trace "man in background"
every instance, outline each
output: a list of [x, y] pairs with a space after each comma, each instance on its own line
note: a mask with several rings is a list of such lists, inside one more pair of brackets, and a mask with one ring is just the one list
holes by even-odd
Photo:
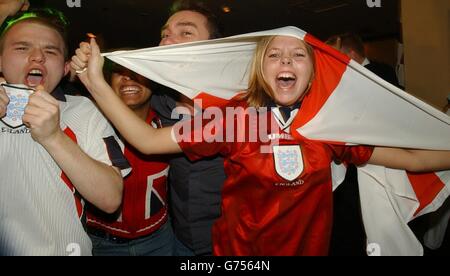
[[345, 33], [347, 34], [333, 36], [328, 39], [326, 43], [345, 54], [363, 66], [383, 79], [396, 86], [399, 87], [399, 83], [394, 69], [389, 65], [377, 62], [371, 61], [367, 58], [365, 51], [364, 45], [362, 39], [358, 36], [354, 34], [350, 33]]
[[[221, 201], [221, 192], [225, 177], [223, 158], [217, 156], [192, 163], [185, 155], [173, 156], [170, 162], [169, 181], [170, 196], [169, 207], [171, 211], [172, 224], [176, 238], [175, 242], [174, 255], [182, 256], [205, 255], [212, 255], [211, 229], [214, 222], [220, 215]], [[169, 19], [162, 28], [160, 45], [168, 45], [219, 38], [220, 34], [216, 16], [199, 1], [176, 1], [172, 7]], [[152, 98], [152, 107], [158, 114], [164, 126], [171, 126], [183, 118], [188, 119], [193, 116], [194, 108], [192, 100], [167, 87], [161, 87]], [[178, 106], [178, 110], [185, 110], [187, 114], [178, 114], [174, 111]], [[172, 113], [177, 116], [176, 120], [172, 117]]]
[[[330, 250], [330, 255], [366, 255], [366, 238], [362, 220], [359, 191], [358, 183], [357, 168], [353, 165], [349, 165], [347, 169], [345, 180], [343, 182], [334, 193], [334, 218], [333, 232]], [[359, 36], [350, 33], [340, 35], [336, 35], [329, 38], [326, 43], [346, 55], [377, 75], [395, 86], [399, 87], [397, 76], [393, 68], [388, 65], [371, 61], [367, 58], [363, 42]]]

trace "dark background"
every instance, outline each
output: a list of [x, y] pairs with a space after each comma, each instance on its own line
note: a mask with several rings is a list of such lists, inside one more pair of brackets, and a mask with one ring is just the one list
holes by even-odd
[[[381, 0], [382, 8], [369, 8], [366, 0], [220, 0], [205, 0], [208, 6], [218, 15], [221, 22], [226, 36], [292, 25], [296, 26], [323, 40], [333, 34], [351, 31], [358, 33], [367, 41], [391, 38], [400, 38], [399, 7], [399, 0]], [[71, 24], [71, 43], [76, 45], [85, 38], [88, 31], [103, 38], [105, 48], [135, 47], [140, 48], [154, 46], [159, 43], [160, 29], [167, 19], [172, 0], [81, 0], [81, 7], [69, 8], [66, 0], [31, 0], [31, 6], [47, 6], [59, 9], [67, 15]], [[231, 9], [231, 13], [223, 13], [222, 8], [228, 5]]]
[[[350, 31], [359, 34], [365, 42], [394, 41], [401, 41], [400, 6], [399, 0], [381, 0], [382, 8], [369, 8], [366, 0], [203, 0], [217, 14], [222, 25], [225, 36], [270, 29], [291, 25], [296, 26], [323, 40], [332, 35]], [[90, 32], [96, 34], [105, 49], [113, 49], [126, 47], [141, 48], [156, 46], [160, 39], [160, 29], [166, 22], [172, 0], [81, 0], [81, 7], [68, 7], [66, 0], [30, 0], [32, 7], [50, 7], [59, 9], [67, 16], [70, 22], [70, 42], [72, 48], [76, 48], [79, 42], [86, 39], [86, 33]], [[360, 219], [357, 214], [338, 221], [346, 231], [334, 236], [330, 255], [365, 255], [363, 229], [349, 229], [348, 225]], [[411, 225], [419, 238], [423, 236], [424, 230], [428, 223], [426, 216], [414, 221]], [[425, 255], [448, 255], [450, 251], [450, 242], [448, 235], [441, 250], [433, 251], [426, 249]], [[349, 236], [354, 238], [354, 243], [344, 243], [339, 240], [347, 240]], [[230, 13], [222, 12], [225, 6], [232, 8]], [[393, 55], [384, 51], [382, 55]], [[396, 60], [395, 56], [386, 60]]]

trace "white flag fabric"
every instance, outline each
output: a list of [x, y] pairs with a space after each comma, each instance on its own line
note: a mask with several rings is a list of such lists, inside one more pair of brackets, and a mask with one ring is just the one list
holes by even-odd
[[[316, 60], [315, 78], [310, 92], [303, 100], [301, 116], [297, 116], [292, 127], [294, 136], [343, 144], [358, 144], [382, 146], [442, 150], [450, 150], [450, 117], [436, 109], [383, 80], [360, 65], [296, 27], [287, 27], [278, 29], [241, 35], [222, 39], [104, 54], [107, 58], [148, 78], [178, 91], [192, 99], [203, 99], [203, 107], [225, 104], [239, 92], [247, 89], [249, 68], [257, 42], [264, 36], [281, 35], [296, 37], [307, 42], [313, 46]], [[406, 223], [420, 215], [434, 211], [442, 204], [450, 192], [450, 171], [430, 174], [409, 174], [404, 171], [392, 170], [374, 166], [368, 166], [359, 169], [360, 192], [364, 224], [369, 244], [378, 246], [381, 255], [423, 255], [423, 248]], [[343, 176], [337, 170], [333, 175]]]

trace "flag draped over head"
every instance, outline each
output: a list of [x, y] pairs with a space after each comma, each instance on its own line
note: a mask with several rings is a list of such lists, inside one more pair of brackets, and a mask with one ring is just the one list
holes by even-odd
[[[247, 90], [250, 66], [257, 43], [262, 37], [276, 35], [292, 36], [301, 39], [313, 46], [316, 62], [315, 77], [310, 91], [306, 96], [292, 127], [294, 136], [342, 144], [358, 144], [421, 149], [450, 150], [450, 117], [383, 80], [352, 60], [303, 31], [293, 26], [279, 29], [247, 34], [221, 39], [137, 50], [104, 54], [110, 59], [146, 77], [178, 91], [192, 99], [203, 99], [202, 107], [225, 104], [239, 92]], [[363, 218], [369, 243], [378, 245], [382, 255], [421, 255], [423, 250], [407, 223], [419, 215], [434, 211], [441, 206], [449, 194], [450, 172], [444, 172], [425, 174], [409, 174], [405, 171], [388, 169], [375, 166], [367, 166], [359, 169], [359, 180]]]
[[105, 54], [109, 59], [150, 79], [174, 89], [192, 99], [203, 99], [203, 107], [225, 104], [236, 95], [236, 92], [247, 89], [250, 63], [257, 43], [262, 37], [280, 34], [302, 38], [307, 34], [294, 26], [280, 29], [213, 40], [165, 46], [132, 51], [124, 51]]

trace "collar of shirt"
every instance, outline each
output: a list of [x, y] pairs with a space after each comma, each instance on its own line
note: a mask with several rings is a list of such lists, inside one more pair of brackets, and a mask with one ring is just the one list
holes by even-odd
[[299, 102], [291, 106], [278, 106], [274, 103], [272, 102], [269, 106], [269, 107], [274, 115], [280, 126], [282, 130], [286, 132], [290, 132], [290, 127], [293, 122], [295, 117], [298, 113], [298, 111], [301, 106], [302, 102]]

